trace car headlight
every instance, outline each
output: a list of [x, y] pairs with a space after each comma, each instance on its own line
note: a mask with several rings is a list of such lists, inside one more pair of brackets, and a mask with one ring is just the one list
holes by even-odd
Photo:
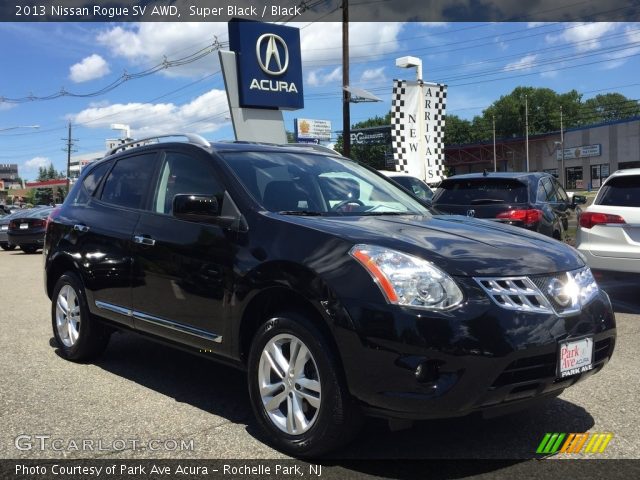
[[393, 304], [433, 310], [447, 310], [460, 304], [463, 300], [463, 293], [451, 277], [428, 261], [399, 251], [371, 245], [357, 244], [348, 253], [367, 270], [381, 290], [387, 301]]

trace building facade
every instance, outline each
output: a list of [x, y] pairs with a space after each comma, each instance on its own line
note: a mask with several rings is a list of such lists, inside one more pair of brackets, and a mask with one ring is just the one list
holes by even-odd
[[[529, 171], [544, 171], [556, 174], [568, 189], [583, 189], [598, 188], [606, 177], [617, 170], [640, 167], [640, 116], [628, 119], [584, 127], [568, 129], [564, 131], [564, 149], [561, 148], [561, 138], [560, 131], [530, 136], [528, 143]], [[527, 143], [524, 137], [508, 139], [496, 139], [494, 164], [494, 147], [493, 142], [463, 145], [450, 145], [445, 147], [445, 163], [451, 175], [474, 172], [481, 172], [485, 169], [491, 171], [495, 169], [499, 171], [527, 171]]]

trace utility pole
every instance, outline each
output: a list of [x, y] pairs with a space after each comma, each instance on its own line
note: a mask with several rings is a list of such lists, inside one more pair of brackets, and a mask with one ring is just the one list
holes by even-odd
[[74, 143], [77, 139], [72, 139], [72, 126], [70, 121], [68, 124], [68, 137], [62, 140], [66, 141], [66, 148], [62, 150], [67, 152], [67, 196], [70, 190], [70, 179], [71, 175], [70, 171], [71, 161], [71, 153], [77, 151], [73, 149]]
[[492, 115], [493, 125], [493, 152], [494, 168], [494, 172], [497, 172], [497, 166], [496, 145], [496, 140], [495, 119], [495, 115]]
[[563, 109], [561, 104], [560, 109], [560, 126], [561, 142], [560, 140], [561, 146], [561, 179], [562, 185], [566, 190], [566, 185], [564, 161], [564, 146], [563, 123]]
[[526, 138], [526, 172], [530, 172], [529, 157], [529, 142], [528, 138], [529, 134], [528, 111], [528, 98], [526, 94], [525, 96], [525, 116]]
[[343, 155], [349, 158], [351, 154], [350, 133], [350, 106], [351, 96], [350, 92], [345, 88], [349, 86], [349, 25], [348, 0], [342, 0], [342, 7], [343, 11], [342, 20], [342, 55], [343, 77]]

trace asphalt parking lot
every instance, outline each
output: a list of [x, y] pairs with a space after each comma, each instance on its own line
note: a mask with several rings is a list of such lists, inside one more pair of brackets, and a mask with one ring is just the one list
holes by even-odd
[[[249, 405], [244, 373], [128, 334], [115, 334], [104, 356], [97, 363], [75, 364], [61, 359], [52, 345], [49, 301], [43, 290], [41, 255], [26, 255], [19, 251], [0, 251], [0, 365], [0, 458], [108, 458], [131, 459], [154, 458], [210, 458], [249, 459], [287, 458], [263, 443]], [[558, 398], [534, 410], [491, 420], [471, 418], [416, 423], [410, 430], [390, 432], [383, 421], [369, 421], [355, 442], [335, 455], [338, 459], [443, 458], [530, 459], [546, 432], [611, 432], [614, 436], [606, 450], [599, 458], [640, 458], [640, 417], [637, 412], [640, 395], [638, 341], [640, 337], [639, 297], [622, 299], [625, 313], [617, 312], [618, 340], [614, 358], [603, 371], [566, 391]], [[92, 449], [72, 447], [89, 440]]]

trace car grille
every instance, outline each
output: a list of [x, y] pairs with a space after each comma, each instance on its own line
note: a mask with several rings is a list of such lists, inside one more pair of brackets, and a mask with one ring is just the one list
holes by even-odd
[[496, 304], [504, 309], [535, 313], [553, 313], [564, 316], [576, 313], [596, 295], [598, 288], [590, 270], [586, 267], [578, 270], [550, 275], [511, 277], [476, 277], [475, 280]]

